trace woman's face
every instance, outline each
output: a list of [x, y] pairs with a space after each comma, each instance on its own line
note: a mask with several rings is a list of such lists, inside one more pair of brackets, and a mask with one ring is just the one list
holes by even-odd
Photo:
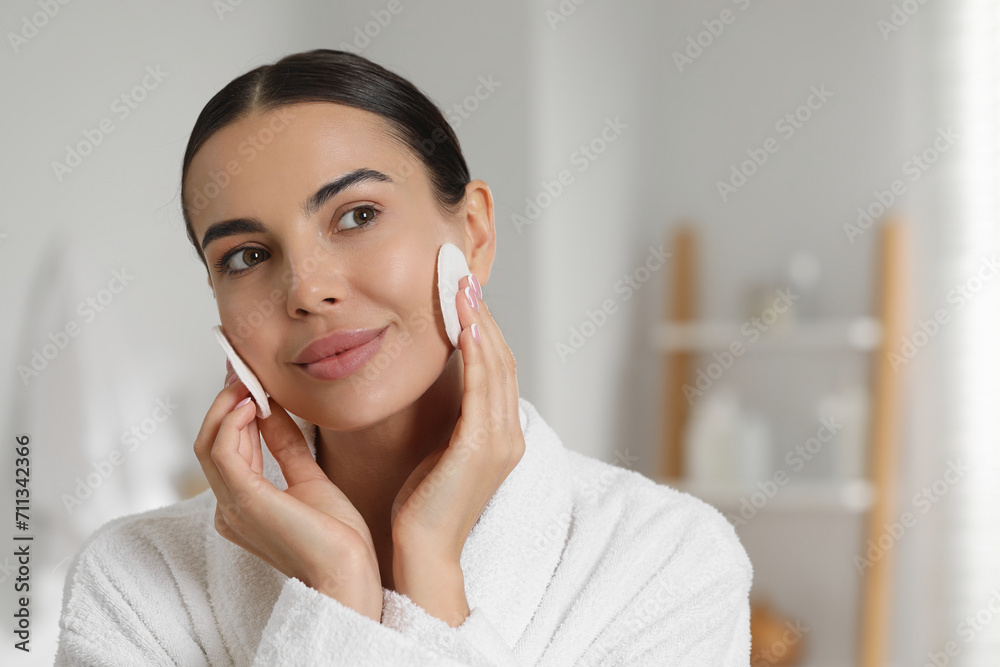
[[[287, 410], [327, 429], [349, 431], [374, 423], [413, 403], [437, 380], [453, 352], [441, 319], [436, 286], [436, 257], [441, 244], [451, 242], [465, 250], [464, 225], [444, 218], [436, 205], [424, 166], [416, 157], [388, 135], [388, 125], [376, 114], [342, 105], [320, 102], [293, 105], [226, 126], [205, 142], [189, 165], [185, 194], [196, 239], [203, 247], [223, 329], [270, 395]], [[334, 380], [316, 378], [295, 361], [309, 343], [340, 329], [385, 328], [379, 352], [354, 374]], [[322, 187], [361, 170], [365, 175], [324, 198]], [[252, 222], [224, 225], [217, 224], [239, 219]]]

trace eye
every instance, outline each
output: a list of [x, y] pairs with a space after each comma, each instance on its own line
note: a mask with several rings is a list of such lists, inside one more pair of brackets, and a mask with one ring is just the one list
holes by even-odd
[[342, 223], [346, 220], [354, 224], [354, 227], [346, 227], [347, 230], [369, 226], [379, 213], [378, 209], [372, 205], [368, 204], [364, 204], [349, 210], [340, 219]]
[[259, 263], [267, 259], [271, 255], [265, 250], [258, 247], [244, 247], [237, 248], [229, 252], [216, 263], [216, 267], [222, 272], [229, 275], [235, 275], [240, 274], [252, 268]]

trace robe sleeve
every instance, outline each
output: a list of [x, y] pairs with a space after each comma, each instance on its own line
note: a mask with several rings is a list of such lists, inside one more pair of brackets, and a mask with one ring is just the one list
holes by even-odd
[[289, 578], [284, 584], [266, 627], [254, 661], [254, 667], [284, 664], [347, 666], [380, 665], [440, 665], [444, 667], [519, 667], [513, 654], [480, 608], [473, 608], [463, 624], [455, 628], [426, 612], [405, 595], [390, 590], [384, 597], [383, 616], [380, 623], [309, 587], [296, 578]]

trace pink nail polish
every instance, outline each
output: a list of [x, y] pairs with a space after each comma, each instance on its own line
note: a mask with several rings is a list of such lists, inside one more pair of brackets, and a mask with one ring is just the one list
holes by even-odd
[[471, 286], [467, 286], [464, 291], [469, 301], [470, 306], [477, 311], [479, 310], [478, 305], [478, 301], [473, 290]]
[[225, 383], [225, 387], [229, 386], [235, 382], [237, 378], [235, 371], [233, 371], [229, 377], [227, 379]]
[[473, 323], [471, 326], [472, 334], [474, 339], [478, 344], [480, 341], [480, 334], [479, 329], [476, 323]]
[[482, 288], [479, 282], [474, 273], [469, 273], [469, 281], [473, 286], [477, 294], [478, 298], [482, 299]]
[[234, 407], [234, 410], [239, 408], [243, 406], [248, 403], [251, 399], [251, 397], [247, 396]]

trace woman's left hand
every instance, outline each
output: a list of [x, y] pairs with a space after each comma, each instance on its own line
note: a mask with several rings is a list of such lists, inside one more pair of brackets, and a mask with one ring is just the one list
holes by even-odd
[[[496, 323], [482, 299], [478, 283], [471, 274], [460, 281], [456, 299], [462, 330], [458, 338], [464, 365], [464, 389], [458, 422], [449, 442], [435, 450], [417, 466], [398, 492], [392, 508], [393, 574], [395, 587], [430, 613], [456, 626], [468, 615], [460, 559], [467, 537], [488, 502], [520, 460], [526, 448], [520, 422], [515, 360]], [[480, 341], [474, 340], [473, 325], [479, 330]]]

